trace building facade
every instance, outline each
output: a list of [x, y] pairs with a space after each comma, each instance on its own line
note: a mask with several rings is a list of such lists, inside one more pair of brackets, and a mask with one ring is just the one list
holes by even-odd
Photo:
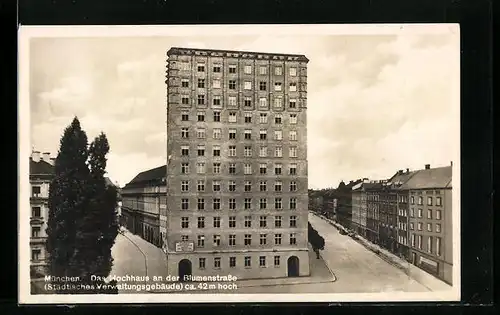
[[409, 214], [410, 261], [415, 265], [452, 285], [453, 254], [452, 223], [452, 166], [432, 168], [426, 164], [425, 169], [417, 171], [401, 188], [409, 193]]
[[167, 199], [165, 248], [169, 273], [183, 276], [234, 275], [241, 279], [268, 278], [309, 275], [308, 242], [307, 238], [308, 218], [307, 147], [306, 109], [307, 105], [307, 58], [302, 55], [292, 55], [180, 48], [173, 48], [168, 51], [167, 80], [168, 103], [167, 110]]
[[354, 181], [352, 180], [346, 185], [342, 180], [341, 182], [336, 190], [337, 202], [336, 221], [347, 229], [354, 229], [352, 221], [353, 217], [352, 210], [353, 212], [352, 203], [352, 189], [357, 185], [363, 182], [363, 180], [359, 179]]
[[149, 242], [157, 246], [162, 247], [162, 241], [166, 233], [165, 229], [160, 227], [161, 220], [165, 220], [166, 206], [166, 165], [148, 170], [140, 173], [121, 189], [121, 197], [122, 201], [121, 208], [121, 224], [131, 232], [138, 235]]
[[359, 183], [352, 188], [352, 216], [353, 228], [356, 233], [366, 238], [367, 234], [367, 214], [368, 216], [366, 187], [370, 185], [369, 181], [366, 177], [363, 182]]
[[47, 274], [48, 253], [46, 247], [47, 234], [46, 232], [49, 213], [48, 202], [50, 184], [54, 175], [54, 159], [50, 157], [50, 153], [47, 152], [42, 154], [38, 151], [33, 151], [30, 160], [29, 178], [31, 187], [30, 204], [31, 208], [30, 223], [30, 273], [32, 278], [40, 278]]
[[380, 216], [380, 198], [379, 193], [383, 185], [377, 181], [371, 181], [363, 186], [366, 193], [366, 206], [367, 210], [366, 229], [366, 238], [370, 241], [375, 244], [379, 244], [379, 230], [380, 222], [379, 224]]

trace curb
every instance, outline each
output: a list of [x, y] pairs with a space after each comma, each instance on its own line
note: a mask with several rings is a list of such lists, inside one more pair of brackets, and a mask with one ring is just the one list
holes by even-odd
[[325, 264], [327, 268], [331, 275], [332, 275], [333, 279], [332, 281], [326, 281], [329, 282], [336, 282], [338, 278], [337, 277], [328, 264], [321, 253], [320, 251], [319, 255]]

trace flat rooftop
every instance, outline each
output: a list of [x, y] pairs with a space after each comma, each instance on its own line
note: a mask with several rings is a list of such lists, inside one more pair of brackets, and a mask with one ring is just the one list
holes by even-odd
[[202, 56], [225, 57], [237, 58], [260, 59], [285, 60], [288, 61], [297, 61], [308, 62], [309, 60], [305, 55], [297, 54], [291, 54], [275, 53], [263, 52], [241, 51], [228, 50], [206, 49], [193, 48], [171, 47], [167, 52], [167, 56], [174, 55], [197, 55]]

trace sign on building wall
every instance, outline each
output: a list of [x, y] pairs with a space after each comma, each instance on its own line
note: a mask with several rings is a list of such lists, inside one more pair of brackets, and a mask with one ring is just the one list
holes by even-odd
[[190, 252], [194, 251], [194, 242], [190, 241], [185, 241], [187, 242], [176, 242], [175, 245], [175, 251], [178, 252]]

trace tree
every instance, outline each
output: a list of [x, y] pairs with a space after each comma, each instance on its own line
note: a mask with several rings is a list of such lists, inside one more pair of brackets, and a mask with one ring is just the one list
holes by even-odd
[[[49, 212], [47, 226], [47, 236], [48, 268], [51, 276], [61, 277], [68, 276], [79, 276], [80, 274], [75, 258], [77, 251], [75, 247], [77, 223], [87, 207], [89, 201], [85, 197], [89, 176], [89, 170], [86, 163], [88, 157], [86, 133], [81, 128], [80, 123], [76, 117], [71, 124], [66, 128], [60, 141], [60, 148], [55, 163], [55, 175], [50, 185], [48, 202]], [[73, 293], [68, 291], [64, 293]]]
[[308, 236], [309, 242], [313, 248], [316, 254], [317, 259], [321, 258], [320, 257], [319, 254], [319, 250], [324, 250], [325, 242], [323, 237], [314, 229], [310, 223], [309, 221], [308, 223]]

